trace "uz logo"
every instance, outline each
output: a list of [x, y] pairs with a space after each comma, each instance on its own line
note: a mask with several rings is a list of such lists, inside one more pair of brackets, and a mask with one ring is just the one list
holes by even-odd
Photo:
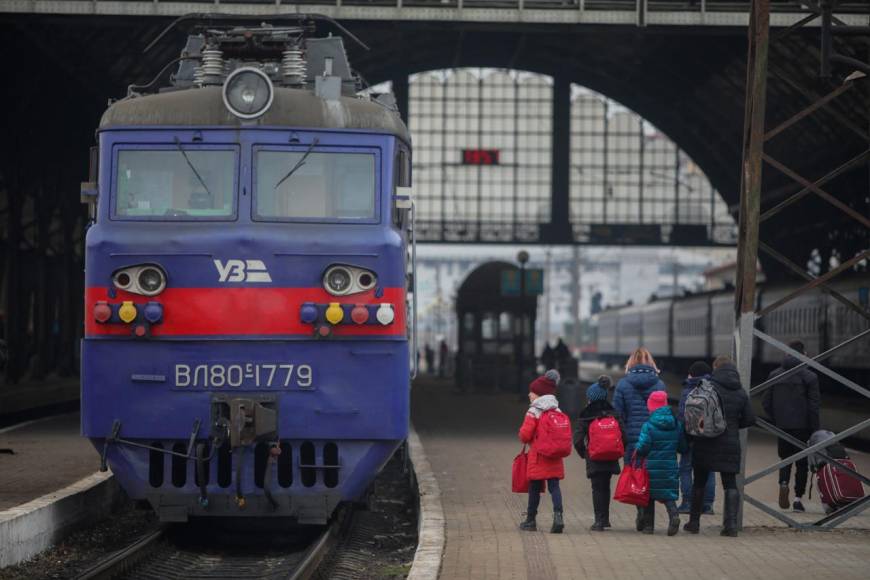
[[223, 283], [228, 282], [240, 282], [263, 283], [273, 282], [263, 261], [259, 260], [244, 260], [232, 259], [225, 262], [218, 260], [213, 260], [219, 274], [219, 281]]

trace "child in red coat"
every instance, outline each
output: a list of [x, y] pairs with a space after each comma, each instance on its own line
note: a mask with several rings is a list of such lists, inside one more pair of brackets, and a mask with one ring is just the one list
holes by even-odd
[[525, 521], [520, 524], [520, 530], [536, 531], [536, 516], [545, 480], [553, 502], [554, 517], [551, 533], [561, 533], [564, 527], [562, 499], [559, 482], [564, 476], [564, 466], [563, 459], [546, 457], [536, 452], [536, 434], [539, 421], [544, 412], [558, 409], [558, 401], [554, 395], [560, 378], [559, 373], [552, 369], [543, 376], [537, 378], [529, 386], [529, 395], [530, 405], [519, 433], [519, 437], [522, 442], [530, 445], [527, 472], [530, 481], [529, 490], [528, 507]]

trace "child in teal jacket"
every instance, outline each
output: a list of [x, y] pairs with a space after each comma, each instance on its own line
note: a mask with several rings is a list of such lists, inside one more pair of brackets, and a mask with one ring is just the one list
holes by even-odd
[[646, 466], [650, 476], [650, 503], [644, 510], [644, 518], [643, 533], [652, 534], [654, 530], [654, 520], [655, 500], [664, 503], [669, 517], [668, 535], [673, 536], [679, 531], [680, 522], [676, 502], [679, 495], [679, 471], [677, 459], [677, 452], [683, 453], [688, 449], [682, 426], [676, 419], [667, 402], [667, 394], [663, 391], [657, 391], [650, 394], [647, 402], [650, 418], [642, 427], [636, 447], [637, 455], [646, 458]]

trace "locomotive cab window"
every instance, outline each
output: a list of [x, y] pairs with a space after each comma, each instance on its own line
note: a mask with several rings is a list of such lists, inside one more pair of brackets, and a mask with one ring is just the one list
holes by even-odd
[[236, 152], [229, 150], [197, 149], [180, 147], [155, 150], [122, 149], [118, 152], [113, 217], [126, 219], [179, 220], [202, 219], [226, 219], [235, 217]]
[[256, 154], [255, 218], [266, 220], [361, 220], [370, 221], [376, 218], [376, 156], [372, 153], [362, 153], [341, 151], [317, 152], [306, 150], [259, 150]]

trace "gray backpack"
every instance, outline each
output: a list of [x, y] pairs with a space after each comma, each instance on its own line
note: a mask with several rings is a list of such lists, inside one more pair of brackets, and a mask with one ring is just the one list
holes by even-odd
[[714, 438], [726, 431], [726, 423], [720, 397], [714, 385], [708, 379], [702, 379], [698, 385], [688, 394], [685, 404], [684, 412], [685, 430], [687, 434], [697, 437]]

